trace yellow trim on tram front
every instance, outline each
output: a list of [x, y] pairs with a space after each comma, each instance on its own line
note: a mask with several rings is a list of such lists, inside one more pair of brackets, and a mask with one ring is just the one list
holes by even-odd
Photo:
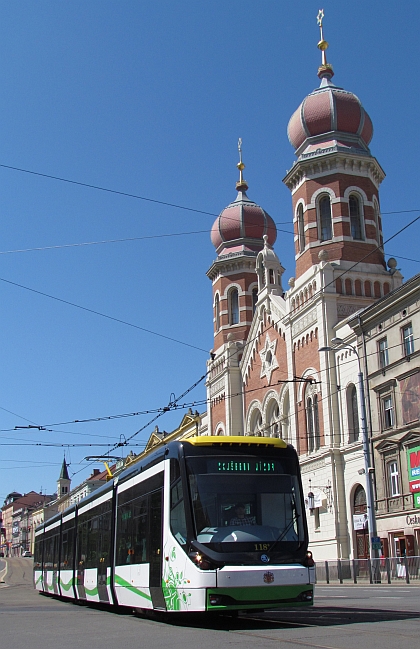
[[286, 448], [287, 444], [284, 440], [277, 438], [256, 437], [248, 436], [203, 436], [190, 437], [184, 441], [186, 441], [196, 446], [207, 446], [230, 445], [255, 446], [255, 445], [262, 446], [268, 446], [282, 448]]

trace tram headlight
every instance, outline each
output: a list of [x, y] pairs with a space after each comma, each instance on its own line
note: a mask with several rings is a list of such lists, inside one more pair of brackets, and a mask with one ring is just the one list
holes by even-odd
[[194, 563], [201, 569], [203, 570], [207, 570], [214, 569], [214, 567], [210, 561], [200, 553], [198, 552], [192, 552], [188, 555]]
[[313, 556], [311, 551], [307, 551], [304, 559], [303, 564], [308, 567], [313, 567], [315, 564], [315, 560], [314, 562]]

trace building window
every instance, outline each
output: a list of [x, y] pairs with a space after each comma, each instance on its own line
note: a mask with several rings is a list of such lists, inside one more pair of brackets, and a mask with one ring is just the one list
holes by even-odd
[[382, 421], [384, 429], [393, 428], [395, 419], [394, 412], [393, 400], [391, 395], [386, 395], [388, 396], [382, 398]]
[[320, 445], [319, 417], [318, 414], [318, 404], [317, 395], [313, 394], [307, 398], [306, 403], [307, 436], [308, 453], [310, 453], [319, 449]]
[[235, 288], [230, 291], [229, 298], [229, 322], [232, 326], [239, 323], [239, 299], [238, 290]]
[[297, 215], [298, 235], [298, 248], [299, 252], [303, 252], [305, 248], [305, 239], [304, 224], [303, 205], [299, 203]]
[[219, 331], [220, 327], [220, 303], [219, 296], [217, 293], [215, 300], [215, 315], [216, 327], [216, 331]]
[[357, 393], [355, 385], [350, 385], [348, 389], [348, 414], [349, 436], [349, 443], [356, 442], [359, 438], [360, 431], [359, 426], [359, 417], [358, 408]]
[[255, 287], [252, 291], [252, 310], [253, 314], [255, 313], [257, 301], [258, 301], [258, 289], [256, 288]]
[[388, 339], [384, 338], [378, 341], [378, 345], [379, 365], [380, 368], [384, 368], [389, 364], [388, 349], [387, 340]]
[[410, 356], [414, 351], [414, 338], [413, 331], [411, 323], [402, 329], [403, 346], [404, 356]]
[[400, 495], [399, 478], [398, 466], [396, 461], [388, 463], [388, 470], [389, 484], [390, 496], [392, 497]]
[[360, 201], [358, 197], [352, 194], [349, 198], [350, 225], [351, 229], [351, 235], [354, 239], [359, 240], [363, 240], [362, 233], [362, 226], [360, 205]]
[[319, 202], [320, 226], [320, 240], [323, 241], [332, 240], [332, 226], [331, 205], [330, 196], [323, 196]]

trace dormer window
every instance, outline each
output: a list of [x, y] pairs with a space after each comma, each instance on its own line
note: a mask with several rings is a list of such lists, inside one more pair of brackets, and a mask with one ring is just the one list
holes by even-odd
[[319, 201], [319, 208], [320, 230], [320, 240], [323, 241], [332, 240], [332, 226], [331, 203], [329, 195], [323, 195]]
[[349, 198], [349, 205], [350, 221], [351, 235], [353, 239], [358, 240], [363, 240], [362, 231], [362, 226], [361, 213], [360, 200], [356, 195], [352, 194]]

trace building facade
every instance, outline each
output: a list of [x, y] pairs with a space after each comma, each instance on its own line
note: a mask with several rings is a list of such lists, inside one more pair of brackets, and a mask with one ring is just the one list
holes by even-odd
[[416, 275], [390, 294], [358, 314], [350, 323], [356, 333], [359, 352], [365, 363], [371, 419], [370, 423], [376, 491], [376, 516], [378, 535], [381, 539], [383, 556], [419, 556], [420, 549], [420, 275]]
[[320, 86], [306, 97], [289, 120], [288, 135], [297, 157], [283, 181], [291, 192], [296, 268], [286, 290], [283, 286], [284, 267], [273, 247], [276, 240], [276, 227], [270, 216], [247, 196], [248, 186], [243, 177], [244, 165], [240, 157], [236, 199], [222, 211], [212, 227], [211, 238], [217, 255], [208, 272], [213, 288], [214, 345], [207, 365], [208, 433], [214, 435], [239, 435], [280, 436], [295, 446], [299, 453], [304, 487], [311, 505], [309, 519], [312, 550], [317, 560], [368, 556], [366, 537], [361, 544], [354, 528], [355, 516], [362, 515], [366, 500], [362, 442], [357, 424], [358, 405], [354, 390], [357, 380], [358, 366], [355, 357], [337, 373], [335, 353], [318, 351], [340, 333], [355, 342], [355, 334], [348, 324], [349, 318], [401, 286], [402, 278], [392, 259], [386, 264], [383, 245], [379, 189], [385, 174], [369, 148], [374, 129], [369, 116], [355, 95], [332, 83], [333, 71], [325, 56], [326, 42], [321, 40], [322, 64], [318, 71]]

